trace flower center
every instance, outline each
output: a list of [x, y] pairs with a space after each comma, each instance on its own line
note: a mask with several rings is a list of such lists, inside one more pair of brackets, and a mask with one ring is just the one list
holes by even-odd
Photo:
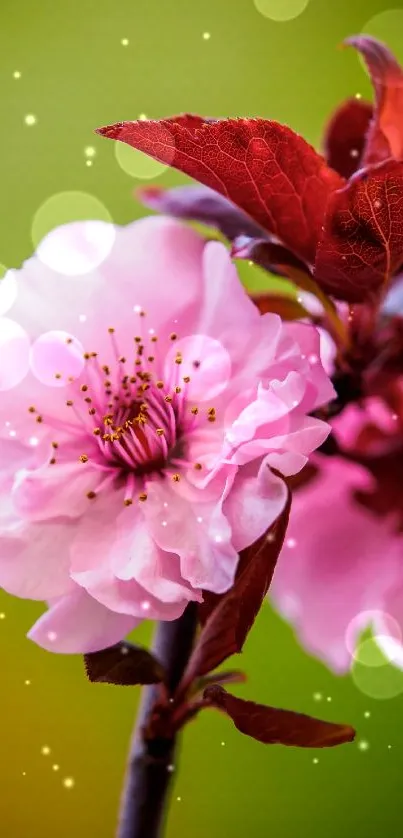
[[[88, 446], [88, 452], [83, 451], [79, 459], [84, 464], [89, 462], [106, 475], [96, 492], [88, 492], [87, 498], [94, 499], [102, 486], [117, 481], [126, 485], [124, 503], [130, 505], [136, 492], [139, 500], [145, 501], [147, 496], [144, 490], [144, 479], [153, 474], [170, 478], [176, 482], [180, 480], [178, 469], [184, 466], [200, 469], [201, 463], [189, 463], [186, 459], [186, 437], [200, 421], [213, 422], [217, 419], [214, 406], [200, 411], [198, 405], [189, 401], [187, 391], [192, 376], [182, 374], [183, 357], [180, 351], [174, 353], [169, 370], [165, 370], [165, 382], [157, 376], [167, 352], [157, 352], [158, 339], [155, 335], [145, 338], [140, 334], [134, 337], [134, 352], [130, 360], [120, 354], [114, 328], [108, 328], [114, 356], [113, 366], [102, 365], [96, 352], [86, 352], [84, 356], [85, 366], [80, 385], [76, 384], [74, 377], [68, 376], [66, 381], [74, 387], [74, 398], [66, 400], [66, 407], [72, 410], [78, 423], [62, 422], [39, 414], [34, 406], [29, 408], [39, 423], [43, 422], [57, 428], [62, 428], [82, 437], [85, 429], [94, 444]], [[201, 365], [200, 357], [195, 357], [190, 364], [197, 375]], [[176, 333], [171, 333], [170, 340], [173, 344], [178, 338]], [[53, 465], [57, 460], [54, 451], [49, 463]], [[59, 443], [53, 442], [53, 449], [59, 448]], [[62, 374], [55, 372], [55, 378], [60, 379]], [[73, 339], [68, 337], [66, 343], [73, 343]], [[140, 318], [146, 315], [140, 310]]]

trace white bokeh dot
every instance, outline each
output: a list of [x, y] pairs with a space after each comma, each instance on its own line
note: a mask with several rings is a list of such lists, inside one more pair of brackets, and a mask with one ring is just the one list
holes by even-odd
[[39, 336], [31, 347], [30, 356], [30, 364], [31, 370], [35, 377], [44, 384], [55, 387], [62, 387], [69, 384], [69, 378], [78, 379], [85, 365], [83, 347], [80, 341], [68, 333], [60, 330], [51, 330]]
[[25, 124], [29, 127], [31, 127], [37, 124], [37, 117], [33, 114], [29, 114], [25, 115], [24, 120]]
[[111, 216], [104, 204], [89, 193], [71, 191], [58, 193], [47, 199], [38, 209], [34, 217], [31, 230], [32, 241], [38, 257], [43, 263], [60, 274], [71, 276], [81, 276], [92, 271], [102, 263], [109, 255], [115, 242], [116, 233]]
[[309, 0], [254, 0], [255, 7], [263, 16], [277, 22], [286, 22], [296, 18], [304, 12], [309, 4]]
[[6, 391], [11, 389], [21, 383], [28, 373], [29, 367], [30, 340], [28, 335], [21, 325], [15, 321], [5, 317], [0, 317], [0, 391]]

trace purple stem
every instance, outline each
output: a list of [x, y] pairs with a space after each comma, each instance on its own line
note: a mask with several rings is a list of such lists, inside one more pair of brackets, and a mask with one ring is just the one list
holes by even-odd
[[[158, 686], [144, 687], [131, 747], [121, 806], [117, 838], [161, 838], [166, 818], [168, 794], [172, 779], [176, 745], [176, 736], [145, 741], [142, 732], [159, 695]], [[166, 672], [169, 691], [173, 694], [180, 681], [193, 647], [197, 625], [197, 606], [192, 602], [180, 618], [174, 621], [158, 623], [153, 649], [154, 656], [163, 664]]]

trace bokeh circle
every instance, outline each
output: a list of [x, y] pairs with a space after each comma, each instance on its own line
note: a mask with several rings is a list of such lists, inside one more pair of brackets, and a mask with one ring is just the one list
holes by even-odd
[[361, 31], [363, 35], [368, 35], [376, 38], [386, 44], [400, 62], [403, 62], [403, 42], [402, 38], [403, 26], [403, 9], [396, 8], [383, 11], [373, 16], [366, 22]]
[[18, 288], [15, 271], [11, 270], [7, 270], [4, 266], [0, 264], [0, 316], [3, 316], [13, 305], [17, 297]]
[[11, 389], [21, 383], [28, 373], [29, 367], [30, 339], [28, 335], [24, 329], [14, 320], [4, 317], [0, 317], [0, 391], [6, 391]]
[[71, 380], [79, 377], [84, 367], [84, 352], [82, 344], [74, 337], [68, 333], [60, 330], [53, 330], [43, 334], [37, 338], [30, 351], [30, 365], [32, 372], [40, 382], [48, 386], [61, 387], [68, 385]]
[[134, 178], [147, 180], [156, 178], [165, 172], [168, 166], [155, 160], [142, 152], [122, 142], [117, 141], [114, 143], [115, 157], [120, 167], [125, 173]]
[[106, 259], [112, 249], [116, 235], [111, 216], [105, 205], [91, 194], [75, 191], [56, 193], [46, 200], [36, 212], [32, 223], [31, 234], [34, 247], [40, 260], [49, 267], [59, 273], [70, 276], [82, 275], [92, 271]]
[[263, 16], [277, 22], [286, 22], [296, 18], [304, 12], [309, 4], [309, 0], [254, 0], [255, 7]]

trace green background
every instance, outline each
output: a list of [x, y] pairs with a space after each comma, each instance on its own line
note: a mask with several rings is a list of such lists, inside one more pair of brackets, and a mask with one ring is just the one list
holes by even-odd
[[[336, 49], [345, 36], [365, 29], [386, 39], [403, 60], [403, 3], [394, 1], [394, 11], [386, 14], [383, 0], [311, 0], [305, 12], [294, 20], [278, 24], [259, 14], [251, 0], [118, 0], [1, 0], [0, 23], [1, 136], [0, 141], [0, 263], [16, 267], [32, 251], [31, 228], [36, 209], [50, 196], [70, 189], [88, 192], [102, 201], [118, 224], [144, 213], [132, 198], [133, 186], [141, 184], [119, 169], [112, 144], [92, 134], [93, 127], [144, 114], [155, 118], [187, 110], [217, 116], [261, 115], [286, 122], [317, 145], [329, 111], [345, 96], [371, 93], [368, 82], [354, 52]], [[224, 717], [209, 711], [187, 730], [175, 783], [167, 833], [168, 838], [218, 838], [224, 834], [236, 838], [318, 837], [402, 835], [401, 793], [403, 734], [403, 698], [377, 702], [360, 693], [350, 678], [337, 678], [301, 650], [291, 630], [265, 605], [251, 635], [242, 663], [250, 678], [240, 694], [357, 726], [359, 743], [323, 752], [264, 747], [239, 735]], [[113, 835], [125, 759], [138, 696], [135, 690], [90, 685], [85, 679], [81, 659], [52, 656], [31, 644], [24, 635], [43, 608], [39, 604], [22, 602], [0, 593], [0, 678], [0, 835], [4, 838], [50, 838], [74, 835], [107, 838]], [[166, 172], [155, 181], [165, 186], [184, 181], [177, 173]], [[97, 150], [91, 167], [86, 166], [84, 150], [89, 144]], [[252, 268], [243, 271], [250, 285], [262, 280]], [[38, 117], [35, 126], [23, 124], [26, 113]], [[136, 634], [148, 643], [149, 626]], [[74, 777], [74, 788], [62, 785], [65, 777]]]

